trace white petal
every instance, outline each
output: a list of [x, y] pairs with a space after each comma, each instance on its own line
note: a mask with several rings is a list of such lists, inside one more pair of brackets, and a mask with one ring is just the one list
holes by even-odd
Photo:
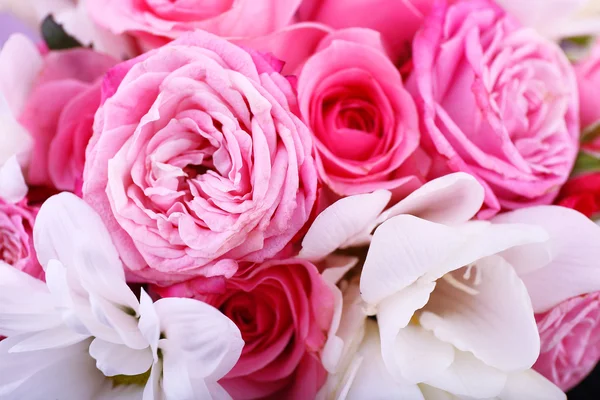
[[[462, 268], [437, 281], [436, 289], [432, 294], [419, 319], [420, 324], [441, 340], [452, 344], [460, 350], [471, 352], [484, 363], [504, 371], [515, 371], [530, 368], [539, 356], [540, 341], [531, 303], [525, 286], [508, 263], [499, 256], [492, 256], [476, 262], [477, 272]], [[463, 278], [466, 271], [479, 275], [474, 280]]]
[[127, 375], [131, 376], [143, 374], [149, 370], [152, 365], [154, 360], [150, 348], [139, 350], [132, 349], [123, 345], [106, 342], [96, 338], [92, 342], [89, 348], [90, 356], [96, 360], [96, 365], [99, 370], [103, 372], [105, 376]]
[[182, 350], [174, 343], [172, 343], [168, 340], [161, 340], [160, 346], [164, 356], [163, 363], [162, 388], [166, 399], [171, 399], [192, 400], [195, 398], [211, 398], [202, 379], [196, 386], [192, 384], [191, 372], [186, 362], [186, 356]]
[[95, 211], [81, 199], [69, 193], [62, 193], [48, 199], [40, 209], [34, 229], [34, 241], [39, 260], [45, 268], [51, 260], [60, 260], [67, 270], [67, 278], [65, 282], [73, 302], [72, 308], [95, 336], [102, 336], [102, 332], [108, 328], [118, 333], [124, 343], [131, 347], [140, 349], [149, 346], [137, 328], [138, 300], [125, 282], [123, 267], [108, 231]]
[[358, 285], [352, 284], [344, 291], [343, 298], [338, 288], [333, 291], [336, 295], [336, 307], [331, 329], [328, 336], [328, 340], [323, 348], [321, 360], [325, 369], [331, 373], [343, 371], [347, 369], [362, 340], [364, 335], [365, 323], [367, 318], [362, 300], [360, 296]]
[[4, 96], [13, 115], [16, 119], [20, 115], [36, 79], [42, 68], [43, 64], [43, 60], [41, 55], [34, 43], [25, 36], [21, 34], [14, 34], [9, 38], [0, 51], [0, 93]]
[[[3, 143], [0, 147], [0, 167], [4, 164], [11, 158], [16, 156], [19, 162], [23, 167], [27, 166], [30, 160], [30, 153], [33, 145], [33, 141], [26, 129], [17, 122], [4, 97], [0, 92], [0, 143]], [[4, 182], [0, 182], [0, 187], [5, 184]], [[2, 178], [3, 181], [7, 178]]]
[[[235, 324], [218, 310], [207, 304], [196, 300], [184, 298], [163, 298], [154, 303], [155, 308], [161, 323], [161, 330], [169, 343], [169, 348], [173, 349], [177, 348], [185, 358], [189, 367], [189, 372], [192, 379], [208, 379], [215, 382], [231, 370], [239, 358], [244, 343], [239, 330]], [[170, 360], [171, 355], [165, 350], [164, 355], [165, 366]], [[195, 332], [191, 336], [190, 332]]]
[[507, 380], [507, 374], [485, 364], [469, 353], [456, 351], [454, 361], [451, 366], [440, 374], [424, 383], [459, 396], [467, 396], [471, 398], [482, 399], [487, 399], [498, 395], [502, 390]]
[[461, 400], [452, 394], [434, 387], [420, 383], [419, 387], [426, 400]]
[[509, 375], [505, 386], [499, 397], [502, 400], [520, 400], [524, 399], [531, 400], [566, 400], [567, 397], [557, 386], [535, 371], [530, 369], [519, 373], [514, 373]]
[[19, 202], [27, 195], [28, 189], [26, 184], [19, 164], [16, 156], [12, 156], [2, 166], [1, 159], [0, 162], [0, 198], [2, 198], [6, 201], [14, 204]]
[[524, 223], [538, 225], [548, 232], [550, 240], [547, 246], [523, 246], [512, 249], [503, 255], [515, 268], [528, 290], [536, 313], [543, 312], [571, 297], [600, 290], [600, 268], [598, 262], [600, 258], [600, 227], [584, 216], [576, 211], [558, 206], [542, 206], [522, 209], [497, 216], [494, 221]]
[[342, 255], [332, 254], [326, 258], [323, 262], [324, 268], [322, 275], [324, 280], [329, 283], [335, 285], [343, 278], [346, 273], [356, 266], [359, 261], [360, 260], [356, 257]]
[[160, 322], [153, 303], [151, 299], [143, 288], [140, 295], [140, 316], [138, 326], [141, 333], [149, 344], [152, 351], [154, 362], [158, 362], [158, 345], [160, 337]]
[[59, 326], [62, 322], [60, 314], [55, 310], [51, 295], [44, 283], [19, 270], [0, 261], [0, 336], [11, 336], [23, 333], [35, 332]]
[[397, 399], [398, 400], [419, 400], [424, 398], [416, 384], [400, 383], [388, 372], [384, 363], [381, 357], [382, 351], [377, 330], [377, 324], [373, 321], [368, 321], [366, 330], [365, 339], [358, 353], [364, 358], [353, 379], [346, 397], [347, 400], [362, 400], [366, 399], [379, 400]]
[[378, 223], [382, 223], [392, 217], [403, 214], [410, 214], [434, 222], [451, 225], [463, 223], [471, 219], [480, 209], [483, 203], [484, 195], [484, 188], [473, 176], [460, 172], [451, 174], [432, 180], [383, 213], [378, 219]]
[[22, 352], [28, 352], [49, 349], [57, 349], [67, 347], [82, 342], [90, 337], [87, 335], [82, 335], [75, 332], [65, 325], [62, 325], [58, 327], [37, 332], [29, 335], [14, 346], [10, 350], [11, 353]]
[[388, 370], [396, 380], [417, 384], [445, 370], [453, 362], [454, 352], [452, 345], [442, 342], [420, 326], [408, 325], [416, 310], [422, 308], [427, 302], [431, 293], [434, 289], [436, 283], [428, 282], [417, 282], [395, 295], [387, 298], [380, 303], [377, 318], [380, 330], [383, 359]]
[[487, 256], [500, 252], [508, 248], [526, 243], [544, 242], [548, 237], [543, 229], [534, 226], [514, 224], [495, 225], [482, 221], [473, 221], [457, 226], [448, 226], [431, 222], [407, 215], [401, 215], [391, 218], [376, 229], [366, 260], [361, 278], [361, 292], [366, 302], [373, 305], [408, 286], [421, 277], [433, 281], [447, 273]]
[[95, 395], [105, 383], [105, 379], [101, 372], [96, 370], [94, 361], [87, 352], [89, 341], [85, 341], [69, 347], [59, 349], [16, 353], [7, 353], [6, 349], [11, 347], [20, 339], [17, 337], [4, 339], [0, 344], [0, 398], [9, 399], [43, 400], [50, 399], [75, 400], [95, 398]]
[[310, 228], [302, 242], [302, 248], [299, 257], [314, 261], [319, 261], [339, 248], [351, 245], [357, 240], [362, 240], [372, 232], [377, 217], [385, 208], [391, 197], [391, 192], [381, 190], [373, 193], [346, 197], [338, 201], [319, 214]]

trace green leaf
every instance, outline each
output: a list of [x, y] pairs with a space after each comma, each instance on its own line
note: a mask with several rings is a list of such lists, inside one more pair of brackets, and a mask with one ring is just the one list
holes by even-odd
[[48, 15], [42, 22], [41, 27], [41, 34], [46, 44], [50, 50], [61, 50], [84, 47], [77, 39], [67, 33], [61, 25], [57, 23], [52, 15]]

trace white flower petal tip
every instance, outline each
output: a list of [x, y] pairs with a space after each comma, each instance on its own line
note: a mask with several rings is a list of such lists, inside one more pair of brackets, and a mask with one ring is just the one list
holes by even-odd
[[484, 197], [484, 187], [472, 176], [463, 172], [459, 172], [444, 176], [428, 182], [391, 208], [383, 213], [378, 219], [379, 224], [395, 216], [403, 214], [410, 214], [434, 222], [452, 225], [466, 222], [476, 215], [483, 203]]
[[528, 245], [512, 248], [501, 254], [515, 269], [527, 288], [536, 313], [543, 312], [572, 297], [600, 290], [600, 231], [600, 227], [577, 211], [557, 206], [541, 206], [522, 209], [499, 215], [494, 218], [493, 222], [531, 224], [542, 228], [550, 235], [548, 243], [537, 245]]
[[2, 165], [0, 165], [0, 197], [6, 201], [15, 204], [24, 199], [28, 192], [28, 188], [16, 156], [12, 156]]
[[385, 209], [391, 198], [391, 192], [384, 190], [380, 190], [369, 194], [359, 195], [343, 198], [327, 208], [316, 218], [302, 242], [302, 248], [299, 257], [313, 261], [320, 261], [337, 249], [350, 246], [364, 241], [375, 227], [375, 222], [380, 213]]

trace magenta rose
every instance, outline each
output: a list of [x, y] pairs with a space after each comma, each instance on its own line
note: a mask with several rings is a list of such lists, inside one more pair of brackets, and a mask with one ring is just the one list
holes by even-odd
[[238, 363], [220, 382], [235, 400], [272, 398], [270, 399], [314, 399], [319, 389], [325, 381], [327, 374], [320, 360], [319, 353], [325, 344], [332, 321], [334, 309], [334, 296], [314, 265], [304, 260], [275, 260], [247, 268], [241, 273], [227, 280], [221, 291], [215, 286], [208, 288], [205, 283], [192, 281], [165, 288], [157, 288], [158, 292], [164, 296], [191, 297], [208, 303], [218, 308], [236, 324], [241, 332], [245, 345]]
[[33, 227], [38, 208], [28, 206], [26, 200], [22, 200], [15, 204], [0, 198], [0, 260], [36, 278], [44, 279], [44, 272], [37, 259], [33, 243]]
[[371, 30], [358, 28], [342, 30], [331, 34], [322, 40], [315, 54], [309, 58], [301, 69], [298, 82], [298, 98], [302, 118], [313, 130], [319, 176], [338, 195], [351, 195], [371, 192], [378, 189], [397, 189], [408, 184], [414, 189], [418, 184], [418, 172], [410, 158], [418, 147], [419, 131], [417, 111], [413, 100], [403, 85], [400, 74], [383, 49], [378, 33]]
[[85, 156], [85, 150], [91, 136], [94, 115], [100, 103], [102, 76], [117, 62], [112, 58], [88, 49], [75, 49], [62, 51], [52, 51], [43, 57], [43, 66], [25, 103], [19, 121], [28, 131], [34, 140], [34, 145], [32, 153], [33, 165], [29, 170], [27, 180], [29, 184], [43, 186], [70, 191], [79, 192], [81, 188]]
[[568, 391], [584, 379], [594, 368], [600, 359], [600, 291], [567, 300], [545, 313], [536, 316], [537, 323], [541, 340], [541, 348], [540, 355], [534, 367], [539, 372], [554, 383], [564, 391]]
[[462, 170], [473, 175], [484, 185], [486, 211], [482, 216], [489, 216], [501, 209], [514, 209], [531, 205], [551, 203], [570, 174], [578, 150], [579, 116], [577, 85], [573, 69], [559, 47], [529, 29], [521, 28], [517, 21], [488, 0], [467, 0], [448, 7], [440, 3], [427, 18], [424, 27], [416, 36], [413, 45], [414, 70], [409, 86], [416, 99], [422, 119], [423, 146], [434, 158], [431, 177]]
[[295, 97], [289, 82], [271, 66], [282, 66], [273, 59], [239, 47], [209, 33], [198, 31], [138, 58], [119, 65], [109, 72], [104, 83], [106, 100], [97, 113], [93, 137], [88, 148], [84, 177], [84, 199], [96, 209], [107, 225], [126, 265], [135, 276], [152, 281], [171, 282], [196, 276], [231, 276], [237, 268], [236, 261], [262, 262], [283, 250], [307, 222], [315, 203], [317, 179], [309, 129], [290, 111], [295, 108]]
[[435, 0], [352, 0], [304, 0], [299, 10], [299, 19], [319, 22], [337, 29], [356, 27], [369, 28], [380, 32], [394, 60], [407, 59], [410, 55], [410, 49], [412, 40], [415, 34], [421, 26], [425, 17], [433, 6]]
[[202, 30], [226, 37], [244, 37], [259, 36], [272, 32], [285, 26], [292, 21], [294, 15], [302, 0], [136, 0], [87, 0], [90, 14], [98, 24], [117, 34], [127, 33], [140, 40], [145, 47], [153, 47], [161, 45], [172, 39], [180, 37], [183, 33]]

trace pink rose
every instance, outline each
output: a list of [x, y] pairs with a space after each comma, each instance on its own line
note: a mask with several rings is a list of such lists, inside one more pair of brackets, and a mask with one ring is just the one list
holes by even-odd
[[418, 186], [417, 173], [409, 158], [419, 146], [419, 129], [417, 111], [413, 100], [403, 85], [400, 73], [386, 55], [377, 32], [367, 29], [356, 28], [338, 31], [323, 39], [314, 55], [308, 59], [301, 69], [298, 82], [298, 99], [303, 120], [313, 129], [317, 166], [320, 178], [338, 195], [350, 195], [371, 192], [378, 189], [396, 189], [410, 183], [413, 189]]
[[584, 379], [594, 368], [600, 359], [600, 292], [597, 292], [572, 298], [565, 301], [544, 314], [536, 315], [536, 318], [541, 340], [541, 352], [534, 368], [554, 383], [564, 391], [568, 391]]
[[583, 129], [590, 127], [600, 121], [600, 102], [598, 94], [598, 88], [600, 88], [600, 42], [597, 42], [592, 49], [591, 54], [579, 63], [574, 66], [577, 78], [579, 92], [580, 106], [580, 122]]
[[568, 177], [576, 157], [579, 131], [577, 86], [573, 70], [560, 48], [529, 29], [522, 29], [516, 21], [491, 2], [483, 0], [469, 0], [446, 8], [440, 3], [429, 16], [422, 31], [418, 33], [413, 44], [414, 71], [408, 86], [415, 96], [422, 118], [423, 147], [435, 158], [430, 177], [443, 175], [452, 171], [463, 171], [474, 175], [486, 188], [485, 204], [488, 209], [481, 217], [489, 216], [501, 209], [514, 209], [530, 205], [551, 203]]
[[109, 97], [96, 114], [93, 137], [88, 148], [84, 177], [84, 197], [101, 215], [112, 234], [125, 264], [138, 277], [155, 281], [171, 282], [199, 275], [211, 276], [232, 275], [237, 267], [236, 261], [262, 262], [283, 250], [309, 219], [316, 197], [317, 180], [309, 129], [290, 111], [296, 107], [291, 84], [270, 66], [282, 64], [252, 51], [243, 49], [209, 33], [198, 31], [159, 49], [119, 65], [109, 72], [104, 83], [104, 96]]
[[411, 42], [415, 34], [421, 26], [426, 16], [434, 4], [434, 0], [304, 0], [299, 11], [300, 19], [319, 22], [337, 29], [353, 27], [371, 28], [380, 32], [395, 62], [401, 59], [408, 59], [411, 51]]
[[141, 40], [146, 47], [156, 47], [179, 37], [184, 33], [201, 29], [224, 37], [243, 37], [264, 35], [286, 26], [292, 20], [301, 0], [174, 0], [88, 0], [89, 11], [98, 24], [117, 34], [128, 33]]
[[85, 158], [85, 150], [91, 136], [94, 115], [100, 104], [100, 89], [102, 76], [117, 62], [111, 58], [88, 49], [76, 49], [63, 51], [52, 51], [43, 57], [43, 65], [27, 98], [18, 121], [25, 127], [34, 139], [34, 145], [32, 153], [33, 166], [29, 170], [27, 180], [32, 185], [46, 186], [69, 191], [80, 192]]
[[[318, 390], [323, 384], [327, 375], [319, 359], [319, 352], [325, 344], [332, 320], [334, 307], [334, 296], [314, 265], [304, 260], [276, 261], [251, 266], [241, 273], [227, 280], [222, 290], [207, 287], [203, 280], [186, 282], [167, 288], [157, 288], [158, 292], [165, 296], [190, 297], [206, 302], [218, 308], [236, 324], [241, 332], [245, 345], [238, 363], [220, 382], [234, 399], [240, 400], [265, 398], [282, 399], [314, 399]], [[215, 293], [207, 293], [207, 288]]]
[[38, 208], [28, 206], [26, 200], [22, 200], [15, 204], [0, 198], [0, 260], [39, 279], [43, 279], [44, 272], [37, 259], [33, 243], [33, 227]]

